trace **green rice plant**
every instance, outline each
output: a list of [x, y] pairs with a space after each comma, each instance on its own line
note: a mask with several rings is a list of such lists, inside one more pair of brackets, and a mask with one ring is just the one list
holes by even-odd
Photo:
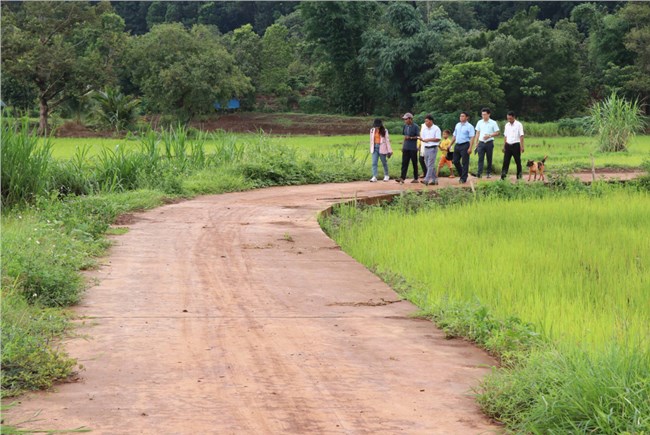
[[0, 177], [2, 205], [6, 207], [33, 202], [37, 195], [46, 193], [50, 186], [48, 170], [51, 162], [52, 141], [48, 138], [41, 140], [34, 130], [30, 131], [26, 118], [19, 122], [11, 121], [3, 119], [1, 130], [1, 179]]
[[612, 152], [625, 151], [629, 141], [635, 134], [643, 129], [644, 123], [639, 102], [636, 100], [630, 102], [612, 92], [611, 95], [601, 102], [594, 105], [591, 109], [591, 114], [592, 130], [597, 134], [599, 143], [600, 150], [604, 152]]
[[[344, 208], [330, 219], [327, 230], [347, 252], [383, 277], [400, 276], [408, 298], [420, 307], [424, 316], [432, 317], [449, 335], [469, 337], [498, 355], [506, 365], [480, 387], [479, 401], [488, 414], [504, 422], [512, 431], [528, 433], [642, 433], [650, 428], [650, 338], [650, 307], [647, 296], [647, 284], [650, 280], [650, 231], [646, 222], [650, 209], [649, 192], [633, 183], [628, 186], [599, 183], [573, 190], [554, 190], [542, 187], [507, 187], [497, 182], [488, 189], [479, 188], [476, 195], [455, 198], [439, 205], [419, 204], [404, 194], [387, 208]], [[465, 241], [458, 250], [448, 241]], [[426, 254], [413, 256], [411, 246]]]

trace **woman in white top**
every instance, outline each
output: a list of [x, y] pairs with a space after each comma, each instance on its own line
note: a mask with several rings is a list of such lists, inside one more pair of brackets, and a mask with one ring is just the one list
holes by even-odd
[[376, 182], [378, 173], [378, 160], [381, 159], [384, 172], [384, 176], [383, 181], [389, 181], [389, 174], [387, 160], [393, 153], [390, 143], [390, 138], [388, 132], [383, 125], [381, 119], [375, 119], [372, 127], [370, 130], [370, 152], [372, 155], [372, 175], [371, 182]]

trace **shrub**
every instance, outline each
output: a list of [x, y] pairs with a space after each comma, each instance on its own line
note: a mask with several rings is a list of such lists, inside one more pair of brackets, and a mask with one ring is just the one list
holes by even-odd
[[616, 152], [626, 150], [628, 142], [636, 133], [643, 129], [645, 122], [641, 115], [640, 103], [636, 100], [629, 102], [613, 93], [609, 97], [593, 106], [591, 110], [591, 129], [598, 137], [600, 150], [604, 152]]
[[312, 114], [315, 113], [326, 113], [326, 105], [325, 100], [321, 97], [312, 95], [301, 98], [299, 101], [299, 107], [301, 111]]
[[117, 89], [108, 87], [105, 91], [97, 91], [92, 94], [92, 99], [96, 105], [93, 111], [93, 116], [100, 126], [114, 129], [117, 133], [133, 126], [139, 113], [140, 102], [139, 99], [120, 93]]

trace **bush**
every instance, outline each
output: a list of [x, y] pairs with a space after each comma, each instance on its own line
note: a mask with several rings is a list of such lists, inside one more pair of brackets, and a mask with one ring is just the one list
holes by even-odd
[[301, 111], [312, 114], [317, 113], [326, 113], [326, 105], [325, 101], [322, 97], [311, 95], [299, 99], [299, 107]]
[[643, 129], [645, 120], [641, 115], [640, 103], [637, 100], [630, 102], [612, 93], [609, 97], [593, 106], [591, 110], [591, 129], [598, 137], [600, 150], [604, 152], [614, 152], [626, 150], [628, 141], [638, 132]]

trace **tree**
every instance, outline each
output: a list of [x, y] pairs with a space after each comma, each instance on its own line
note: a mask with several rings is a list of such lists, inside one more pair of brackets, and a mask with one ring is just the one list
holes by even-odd
[[[39, 132], [45, 135], [48, 131], [48, 119], [50, 111], [68, 98], [81, 95], [94, 87], [103, 85], [112, 79], [114, 56], [107, 52], [102, 52], [101, 47], [109, 49], [123, 31], [123, 21], [112, 12], [106, 3], [93, 6], [79, 2], [26, 2], [6, 7], [3, 3], [2, 26], [2, 44], [3, 48], [2, 71], [24, 87], [36, 87], [40, 111]], [[109, 45], [102, 45], [101, 41], [106, 41]]]
[[379, 21], [375, 26], [371, 26], [363, 35], [363, 46], [360, 51], [359, 58], [363, 65], [372, 72], [373, 87], [379, 95], [380, 100], [400, 111], [412, 110], [413, 100], [412, 94], [418, 89], [421, 74], [428, 70], [428, 59], [429, 47], [433, 41], [428, 37], [422, 17], [418, 10], [411, 5], [406, 3], [393, 2], [386, 7], [384, 13]]
[[362, 36], [368, 25], [368, 21], [376, 12], [378, 4], [368, 2], [303, 2], [299, 6], [304, 19], [304, 30], [308, 41], [313, 42], [316, 48], [316, 54], [320, 59], [320, 78], [323, 93], [332, 109], [337, 112], [354, 113], [371, 111], [373, 103], [368, 83], [367, 72], [356, 56], [363, 45]]
[[435, 80], [419, 94], [420, 101], [419, 106], [430, 111], [434, 108], [439, 111], [448, 112], [463, 110], [473, 114], [479, 114], [482, 107], [494, 107], [502, 103], [504, 94], [500, 87], [501, 78], [496, 74], [494, 64], [491, 59], [487, 58], [477, 62], [473, 61], [455, 65], [448, 63], [442, 66], [440, 77]]
[[140, 103], [138, 99], [123, 94], [114, 88], [109, 87], [104, 91], [97, 91], [91, 94], [91, 98], [96, 104], [94, 111], [94, 115], [98, 123], [103, 126], [114, 129], [119, 132], [132, 126], [138, 114]]
[[215, 101], [222, 101], [243, 95], [252, 90], [250, 79], [245, 76], [237, 66], [232, 56], [221, 43], [220, 39], [210, 27], [197, 25], [188, 31], [179, 23], [155, 25], [150, 32], [134, 39], [128, 54], [128, 60], [133, 82], [138, 85], [142, 93], [143, 101], [149, 111], [172, 114], [187, 122], [195, 115], [210, 112]]
[[262, 63], [260, 54], [262, 50], [260, 38], [253, 30], [252, 24], [247, 24], [237, 29], [226, 37], [225, 41], [227, 42], [229, 51], [232, 54], [237, 65], [244, 74], [251, 79], [251, 82], [255, 88], [259, 87], [259, 77]]
[[[626, 84], [627, 92], [635, 93], [645, 102], [650, 96], [650, 4], [644, 3], [628, 3], [620, 11], [621, 16], [629, 25], [629, 29], [624, 38], [625, 48], [635, 54], [634, 65], [635, 69], [634, 78]], [[648, 110], [647, 104], [645, 109]]]
[[292, 61], [293, 55], [291, 47], [288, 42], [288, 28], [278, 24], [274, 24], [267, 28], [261, 42], [262, 47], [261, 54], [261, 68], [259, 86], [259, 91], [263, 93], [271, 93], [280, 96], [286, 95], [290, 89], [288, 85], [288, 67]]
[[[576, 24], [561, 19], [553, 27], [548, 20], [542, 21], [534, 19], [538, 12], [534, 7], [527, 12], [519, 12], [510, 20], [501, 24], [497, 30], [488, 34], [486, 46], [483, 51], [484, 55], [493, 59], [499, 73], [503, 74], [502, 88], [507, 98], [508, 108], [514, 110], [522, 117], [533, 120], [550, 120], [573, 115], [584, 110], [587, 97], [578, 57], [580, 36]], [[524, 76], [510, 76], [506, 73], [519, 70]]]

